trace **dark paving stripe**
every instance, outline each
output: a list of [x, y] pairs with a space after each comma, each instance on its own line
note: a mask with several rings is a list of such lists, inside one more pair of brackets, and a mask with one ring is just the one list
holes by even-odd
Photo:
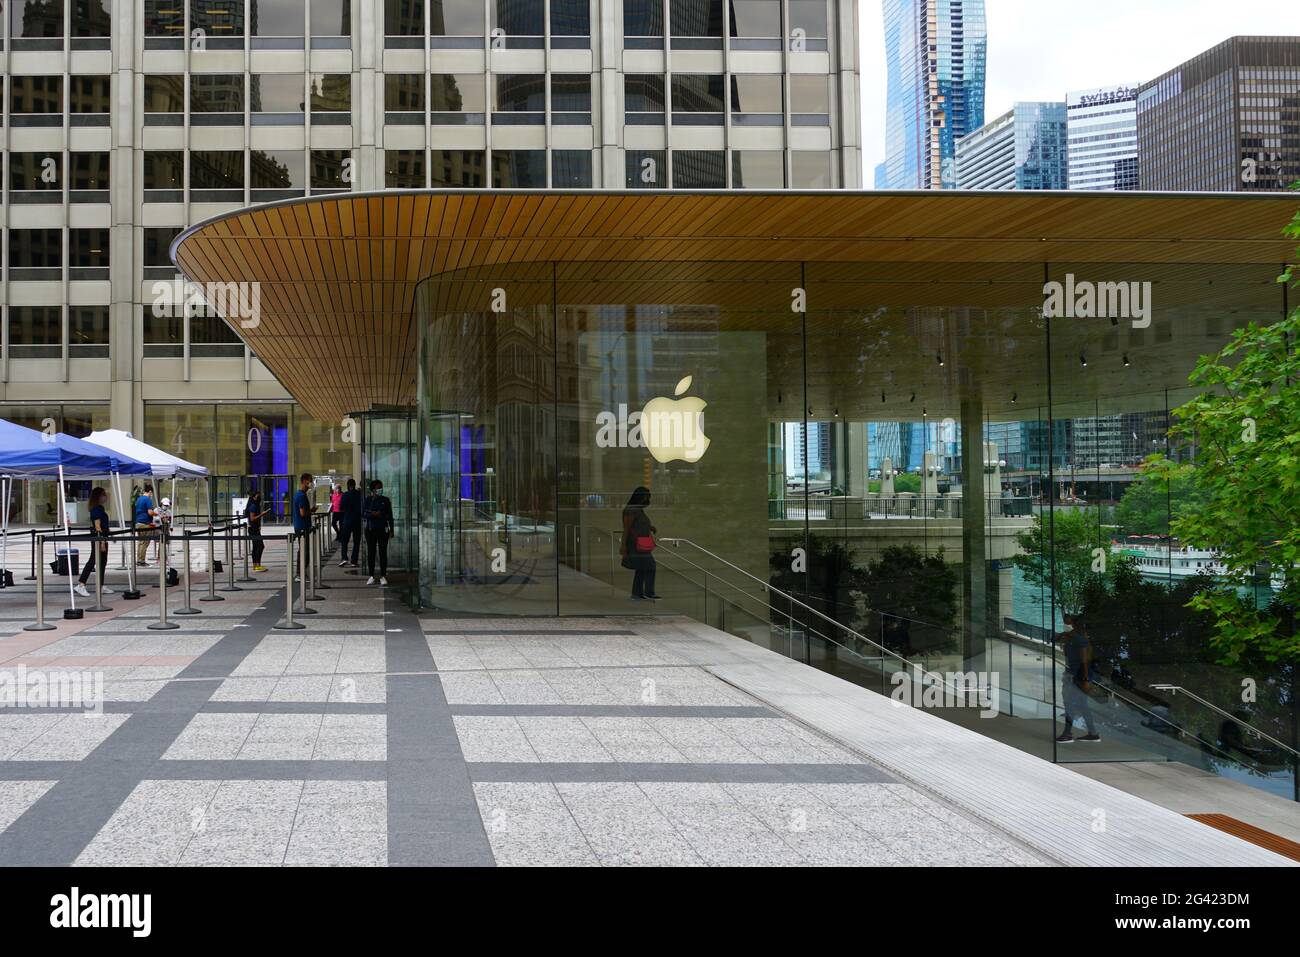
[[[84, 708], [74, 707], [25, 707], [6, 706], [0, 708], [0, 715], [83, 714], [94, 713]], [[131, 701], [104, 701], [101, 709], [105, 713], [133, 713], [138, 710], [143, 702]]]
[[666, 763], [561, 763], [517, 762], [474, 762], [467, 765], [474, 782], [599, 782], [752, 783], [894, 783], [896, 779], [869, 765], [839, 764], [792, 764], [738, 763], [716, 764]]
[[595, 630], [591, 629], [507, 629], [484, 630], [480, 629], [425, 629], [423, 634], [430, 635], [480, 636], [487, 637], [516, 636], [543, 637], [552, 636], [636, 636], [636, 632], [624, 629]]
[[721, 718], [782, 718], [780, 713], [764, 706], [686, 706], [618, 705], [452, 704], [449, 709], [453, 715], [498, 716], [614, 717]]
[[383, 781], [388, 777], [386, 761], [264, 760], [160, 760], [149, 768], [143, 779], [196, 780], [340, 780]]
[[[197, 712], [201, 710], [217, 686], [211, 681], [171, 680], [150, 700], [139, 703], [129, 718], [84, 759], [65, 772], [58, 781], [0, 835], [0, 865], [58, 866], [71, 864], [166, 751]], [[250, 627], [230, 631], [181, 672], [180, 678], [226, 678], [277, 622], [280, 609], [273, 605], [252, 612], [246, 620]]]
[[0, 780], [11, 781], [38, 780], [58, 780], [73, 770], [81, 762], [75, 761], [27, 761], [11, 760], [0, 762]]
[[262, 713], [287, 714], [387, 714], [387, 706], [383, 703], [329, 702], [251, 701], [209, 701], [202, 710], [208, 713]]
[[[452, 718], [439, 678], [431, 672], [437, 668], [419, 627], [405, 627], [401, 633], [388, 633], [385, 641], [387, 677], [388, 847], [390, 865], [494, 865], [494, 861]], [[388, 602], [393, 625], [417, 626], [415, 617], [394, 599]]]

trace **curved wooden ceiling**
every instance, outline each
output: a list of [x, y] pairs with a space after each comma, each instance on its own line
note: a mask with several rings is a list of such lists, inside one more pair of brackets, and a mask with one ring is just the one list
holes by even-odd
[[[1062, 192], [689, 192], [512, 192], [479, 190], [337, 194], [254, 207], [217, 217], [182, 232], [172, 246], [172, 260], [194, 282], [260, 282], [261, 311], [255, 328], [235, 328], [273, 374], [312, 415], [328, 420], [376, 406], [413, 404], [415, 397], [416, 343], [413, 308], [416, 285], [423, 279], [463, 269], [481, 277], [497, 266], [553, 261], [573, 267], [614, 262], [638, 265], [651, 274], [676, 263], [682, 280], [700, 263], [712, 266], [681, 287], [708, 288], [709, 302], [752, 309], [753, 288], [745, 281], [717, 282], [719, 265], [728, 263], [817, 264], [830, 275], [860, 262], [878, 301], [891, 301], [890, 284], [902, 303], [937, 276], [965, 291], [950, 304], [972, 306], [971, 288], [1018, 288], [1017, 303], [1040, 282], [1043, 264], [1164, 264], [1194, 276], [1214, 263], [1279, 267], [1293, 256], [1294, 244], [1280, 233], [1298, 203], [1290, 194], [1167, 194]], [[646, 274], [623, 284], [630, 302], [645, 291]], [[990, 292], [988, 304], [1006, 304]]]

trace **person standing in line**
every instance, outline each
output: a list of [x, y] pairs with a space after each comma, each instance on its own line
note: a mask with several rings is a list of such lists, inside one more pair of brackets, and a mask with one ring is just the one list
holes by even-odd
[[337, 542], [341, 536], [341, 505], [342, 491], [341, 486], [335, 483], [331, 485], [330, 502], [330, 518], [331, 526]]
[[[317, 511], [317, 506], [310, 501], [309, 493], [314, 481], [314, 476], [308, 472], [303, 472], [300, 477], [300, 489], [295, 493], [292, 504], [292, 520], [294, 533], [305, 534], [311, 530], [312, 524], [312, 515]], [[298, 575], [301, 577], [301, 568]]]
[[1081, 716], [1084, 720], [1088, 732], [1077, 740], [1084, 742], [1097, 742], [1101, 740], [1096, 730], [1089, 702], [1089, 693], [1091, 689], [1090, 674], [1092, 663], [1092, 646], [1087, 631], [1087, 624], [1081, 616], [1074, 616], [1072, 629], [1062, 636], [1066, 660], [1066, 668], [1062, 678], [1062, 694], [1065, 726], [1062, 732], [1055, 740], [1059, 743], [1071, 743], [1076, 740], [1072, 733], [1074, 720]]
[[[381, 586], [387, 586], [387, 556], [389, 539], [394, 535], [394, 521], [391, 500], [383, 494], [383, 483], [377, 479], [370, 483], [370, 493], [363, 504], [367, 559], [367, 567], [369, 571], [368, 585], [375, 584], [378, 570], [378, 581]], [[376, 550], [378, 554], [379, 565], [376, 570]]]
[[310, 531], [312, 525], [311, 517], [317, 510], [317, 506], [310, 501], [309, 493], [314, 481], [314, 477], [310, 472], [305, 472], [300, 475], [300, 487], [294, 497], [292, 508], [293, 528], [296, 533], [302, 533]]
[[631, 600], [658, 600], [660, 596], [655, 593], [655, 584], [657, 565], [653, 555], [655, 544], [654, 536], [657, 530], [651, 523], [646, 511], [651, 501], [651, 492], [643, 486], [638, 486], [633, 492], [622, 513], [623, 535], [620, 551], [623, 566], [634, 571]]
[[[357, 568], [363, 521], [363, 495], [357, 487], [355, 479], [347, 479], [347, 491], [342, 494], [340, 502], [339, 518], [340, 536], [340, 566]], [[349, 559], [348, 550], [349, 541], [351, 545], [351, 554]]]
[[145, 481], [141, 494], [135, 500], [133, 520], [138, 538], [137, 547], [137, 567], [148, 567], [146, 560], [148, 550], [154, 534], [154, 520], [158, 513], [152, 498], [153, 487], [151, 482]]
[[97, 567], [98, 580], [101, 586], [103, 594], [111, 594], [115, 591], [104, 584], [104, 574], [109, 548], [108, 536], [110, 527], [110, 519], [104, 504], [108, 495], [103, 487], [95, 487], [91, 492], [89, 502], [90, 533], [101, 537], [92, 543], [93, 555], [81, 571], [78, 584], [75, 588], [76, 593], [84, 597], [91, 597], [86, 585], [93, 566]]
[[265, 546], [262, 531], [262, 523], [264, 518], [269, 512], [270, 508], [263, 508], [260, 489], [254, 487], [249, 494], [244, 513], [246, 519], [251, 548], [252, 571], [257, 572], [267, 572], [262, 562]]

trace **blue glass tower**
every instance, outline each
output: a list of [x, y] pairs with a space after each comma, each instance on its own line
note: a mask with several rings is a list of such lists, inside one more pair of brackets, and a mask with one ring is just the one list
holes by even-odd
[[884, 0], [883, 7], [887, 73], [886, 160], [876, 170], [875, 187], [891, 189], [955, 188], [955, 146], [957, 139], [983, 126], [987, 37], [984, 0]]

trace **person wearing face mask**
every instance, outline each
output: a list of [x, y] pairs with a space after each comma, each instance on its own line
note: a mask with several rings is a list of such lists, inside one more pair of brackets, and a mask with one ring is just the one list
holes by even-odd
[[[388, 543], [394, 533], [394, 521], [391, 501], [383, 492], [383, 483], [377, 479], [370, 483], [370, 493], [364, 501], [362, 511], [366, 544], [367, 566], [369, 572], [368, 585], [378, 582], [382, 587], [386, 585]], [[376, 567], [376, 552], [378, 556], [378, 567]]]

